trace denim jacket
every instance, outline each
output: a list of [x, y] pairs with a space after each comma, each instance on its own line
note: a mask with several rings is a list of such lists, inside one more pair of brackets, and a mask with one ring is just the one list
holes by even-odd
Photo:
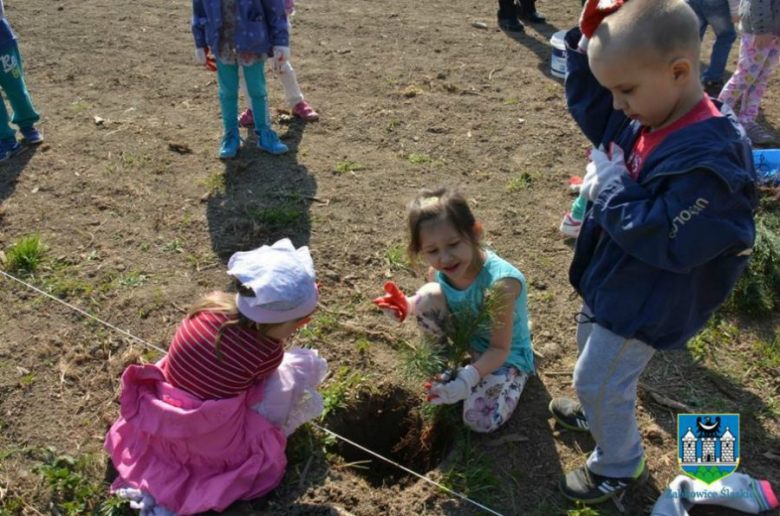
[[[261, 54], [270, 52], [272, 46], [289, 46], [288, 22], [285, 12], [284, 0], [237, 0], [235, 43], [237, 51]], [[192, 0], [192, 31], [197, 48], [210, 47], [214, 53], [219, 47], [219, 35], [222, 24], [221, 0]]]

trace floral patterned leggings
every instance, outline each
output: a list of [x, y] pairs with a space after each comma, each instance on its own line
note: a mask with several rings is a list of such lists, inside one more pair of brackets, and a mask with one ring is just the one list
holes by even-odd
[[[512, 366], [505, 365], [481, 379], [463, 405], [463, 422], [471, 430], [480, 433], [493, 432], [506, 422], [514, 412], [529, 375]], [[430, 283], [423, 286], [417, 293], [415, 300], [415, 311], [418, 327], [425, 333], [432, 336], [441, 335], [442, 322], [449, 312], [446, 302], [438, 284]], [[472, 363], [479, 359], [479, 354], [472, 351]]]
[[780, 37], [775, 37], [767, 46], [760, 48], [755, 45], [755, 34], [743, 33], [741, 40], [740, 53], [736, 71], [719, 95], [719, 100], [727, 104], [738, 113], [738, 119], [745, 127], [754, 123], [759, 111], [759, 107], [769, 79], [780, 55]]

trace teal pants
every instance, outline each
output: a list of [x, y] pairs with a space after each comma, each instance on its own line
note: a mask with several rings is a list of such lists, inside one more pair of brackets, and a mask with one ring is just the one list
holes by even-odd
[[[219, 99], [221, 108], [223, 125], [226, 132], [238, 130], [239, 64], [224, 64], [217, 58], [217, 72], [219, 87]], [[250, 99], [255, 121], [255, 130], [258, 131], [270, 128], [270, 120], [267, 105], [267, 94], [264, 68], [265, 62], [259, 62], [251, 66], [242, 66]]]
[[585, 215], [587, 202], [587, 198], [583, 195], [579, 194], [577, 198], [573, 202], [570, 211], [572, 218], [573, 218], [579, 221], [583, 221]]
[[9, 119], [9, 115], [4, 102], [0, 102], [0, 140], [15, 138], [16, 131], [9, 124], [9, 120], [23, 129], [31, 127], [40, 120], [40, 116], [33, 107], [29, 94], [25, 84], [22, 62], [18, 47], [10, 48], [0, 52], [0, 86], [5, 93], [13, 111], [13, 119]]

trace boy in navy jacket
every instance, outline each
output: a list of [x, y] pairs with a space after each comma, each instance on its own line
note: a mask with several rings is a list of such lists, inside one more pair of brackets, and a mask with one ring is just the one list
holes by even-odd
[[597, 446], [585, 465], [562, 478], [559, 487], [567, 498], [585, 503], [600, 503], [648, 477], [635, 411], [637, 381], [656, 350], [681, 349], [726, 299], [747, 263], [755, 236], [753, 214], [756, 204], [755, 177], [750, 144], [735, 118], [706, 96], [699, 80], [698, 18], [683, 0], [636, 0], [611, 2], [614, 13], [589, 25], [587, 17], [610, 2], [589, 0], [583, 12], [582, 29], [568, 32], [566, 94], [570, 112], [594, 147], [582, 188], [589, 201], [570, 270], [570, 281], [584, 301], [577, 328], [578, 357], [573, 382], [580, 402], [556, 397], [549, 406], [558, 423], [573, 430], [591, 431]]
[[[2, 68], [0, 72], [0, 86], [5, 93], [13, 110], [13, 123], [19, 126], [23, 137], [23, 142], [29, 145], [36, 145], [43, 142], [43, 136], [33, 125], [41, 119], [33, 106], [25, 83], [21, 57], [18, 47], [17, 39], [5, 17], [3, 2], [0, 0], [0, 64]], [[23, 149], [22, 145], [16, 140], [16, 132], [9, 124], [10, 119], [4, 103], [0, 98], [0, 162], [4, 161]]]

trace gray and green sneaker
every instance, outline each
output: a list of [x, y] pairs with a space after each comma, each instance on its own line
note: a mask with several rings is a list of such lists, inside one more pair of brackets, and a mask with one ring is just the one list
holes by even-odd
[[559, 488], [561, 492], [567, 499], [585, 504], [595, 504], [602, 503], [624, 492], [629, 488], [644, 483], [650, 476], [643, 457], [635, 474], [630, 477], [622, 478], [605, 477], [592, 472], [585, 465], [573, 471], [562, 477], [559, 483]]
[[574, 431], [585, 432], [589, 432], [589, 425], [581, 404], [574, 400], [567, 398], [555, 398], [550, 401], [549, 409], [556, 422], [565, 428]]

